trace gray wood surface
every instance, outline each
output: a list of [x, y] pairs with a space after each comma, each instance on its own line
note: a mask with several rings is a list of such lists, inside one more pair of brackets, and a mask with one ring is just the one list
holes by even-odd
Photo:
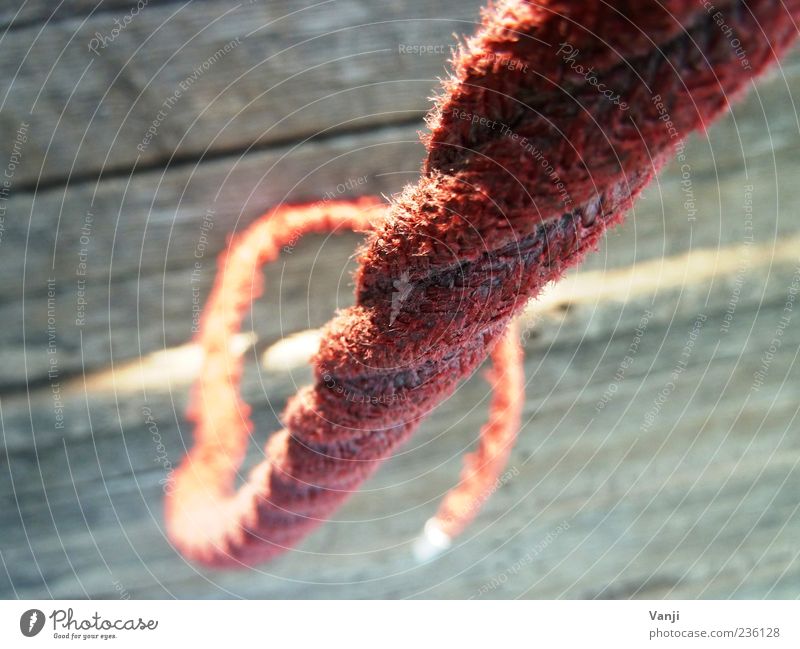
[[[150, 2], [98, 56], [86, 48], [95, 31], [106, 33], [136, 4], [122, 1], [55, 8], [37, 1], [2, 10], [0, 121], [6, 136], [0, 167], [9, 159], [19, 124], [30, 123], [0, 234], [0, 426], [0, 597], [604, 597], [800, 597], [799, 296], [783, 322], [785, 304], [800, 281], [800, 125], [795, 107], [800, 99], [800, 57], [796, 52], [703, 137], [692, 138], [688, 151], [697, 220], [688, 220], [679, 164], [671, 164], [622, 226], [608, 234], [598, 253], [530, 308], [524, 319], [527, 377], [525, 423], [509, 465], [514, 474], [490, 499], [473, 527], [441, 559], [416, 565], [409, 547], [444, 492], [457, 480], [462, 453], [470, 448], [486, 413], [487, 387], [476, 375], [428, 419], [414, 440], [326, 525], [290, 554], [252, 571], [209, 572], [183, 562], [163, 537], [162, 484], [167, 469], [141, 409], [151, 408], [169, 463], [177, 465], [192, 437], [183, 412], [198, 358], [191, 339], [194, 262], [200, 260], [200, 298], [207, 294], [228, 237], [275, 203], [317, 199], [349, 179], [366, 178], [346, 195], [392, 193], [414, 179], [422, 156], [416, 133], [447, 56], [400, 55], [399, 43], [452, 44], [452, 32], [470, 33], [479, 2], [328, 2], [314, 9], [300, 2]], [[354, 235], [308, 238], [268, 270], [267, 295], [254, 306], [244, 330], [253, 334], [244, 389], [257, 425], [248, 462], [256, 462], [286, 398], [310, 378], [301, 358], [284, 368], [261, 357], [285, 335], [321, 326], [338, 307], [351, 303]], [[199, 65], [236, 37], [242, 42], [213, 63], [169, 113], [144, 153], [136, 148], [165, 99]], [[673, 389], [667, 388], [699, 314], [706, 318]], [[48, 353], [48, 315], [54, 316], [56, 354]], [[54, 402], [54, 384], [63, 403], [63, 429]], [[782, 339], [779, 353], [768, 355], [774, 337]], [[210, 213], [214, 228], [204, 233], [203, 218]], [[76, 271], [86, 261], [86, 284]]]
[[[345, 0], [301, 3], [282, 0], [275, 2], [173, 2], [148, 4], [111, 39], [115, 24], [129, 13], [122, 8], [55, 22], [43, 29], [37, 24], [5, 34], [0, 70], [3, 130], [15, 131], [20, 121], [31, 121], [30, 143], [16, 176], [17, 184], [60, 183], [71, 177], [90, 181], [107, 174], [126, 174], [132, 166], [161, 167], [169, 161], [192, 162], [207, 156], [236, 153], [316, 135], [367, 130], [376, 125], [421, 119], [436, 78], [445, 74], [445, 55], [412, 55], [401, 52], [400, 45], [430, 44], [449, 49], [455, 42], [451, 34], [473, 32], [480, 2], [413, 0], [400, 3]], [[178, 89], [181, 95], [168, 107], [153, 139], [139, 149], [148, 128]], [[107, 39], [105, 48], [92, 42], [99, 34]]]

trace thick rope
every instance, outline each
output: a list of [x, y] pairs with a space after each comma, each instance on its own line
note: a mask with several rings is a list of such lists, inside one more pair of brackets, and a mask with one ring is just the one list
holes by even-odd
[[[712, 10], [700, 0], [663, 0], [657, 2], [541, 0], [537, 2], [505, 1], [484, 11], [480, 31], [456, 51], [452, 73], [428, 118], [427, 155], [419, 182], [394, 199], [385, 218], [376, 222], [359, 257], [355, 304], [330, 321], [313, 364], [315, 381], [290, 400], [283, 417], [284, 428], [267, 443], [268, 462], [258, 467], [239, 491], [217, 477], [233, 475], [243, 454], [243, 442], [236, 433], [247, 410], [232, 385], [207, 391], [202, 380], [195, 394], [196, 446], [179, 470], [166, 504], [169, 536], [185, 555], [211, 565], [251, 565], [289, 548], [334, 511], [412, 433], [420, 421], [486, 358], [526, 302], [596, 246], [606, 229], [620, 221], [637, 196], [691, 131], [705, 127], [762, 71], [784, 53], [797, 35], [800, 0], [718, 0]], [[225, 337], [253, 296], [219, 286], [217, 292], [228, 307], [206, 314], [201, 339], [207, 350], [229, 344]], [[274, 216], [259, 224], [278, 239], [288, 232], [324, 229], [347, 224], [363, 229], [361, 217], [296, 214], [282, 222]], [[238, 378], [237, 369], [226, 366], [221, 352], [208, 358], [204, 375]], [[236, 413], [218, 406], [227, 400], [237, 404]], [[253, 247], [250, 269], [259, 266]], [[436, 521], [447, 526], [447, 510]]]
[[[245, 489], [233, 500], [233, 487], [251, 435], [250, 407], [239, 395], [244, 359], [233, 343], [251, 303], [263, 293], [263, 280], [259, 272], [260, 267], [276, 259], [283, 247], [296, 245], [304, 234], [349, 231], [368, 232], [385, 214], [386, 208], [375, 199], [363, 198], [356, 201], [336, 201], [304, 206], [282, 207], [262, 216], [232, 242], [227, 253], [220, 258], [220, 270], [206, 307], [197, 341], [204, 353], [203, 367], [190, 401], [189, 418], [195, 421], [195, 445], [171, 486], [184, 490], [183, 507], [210, 507], [202, 521], [195, 513], [193, 533], [200, 537], [215, 534], [225, 534], [228, 524], [239, 525], [248, 515], [254, 503]], [[516, 324], [512, 323], [507, 334], [492, 351], [493, 370], [487, 375], [493, 389], [488, 421], [481, 430], [476, 451], [467, 455], [460, 483], [447, 495], [435, 517], [427, 523], [426, 530], [437, 530], [439, 539], [453, 537], [473, 519], [486, 499], [506, 462], [518, 430], [523, 398], [522, 351]], [[267, 461], [254, 471], [254, 477], [269, 468]], [[363, 403], [363, 395], [351, 395], [356, 399]]]

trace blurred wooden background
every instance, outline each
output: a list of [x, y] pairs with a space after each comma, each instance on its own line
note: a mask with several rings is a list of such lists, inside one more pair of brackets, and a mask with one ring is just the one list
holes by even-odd
[[[190, 1], [152, 0], [139, 10], [132, 0], [76, 0], [63, 7], [33, 0], [0, 9], [2, 167], [12, 172], [8, 194], [0, 198], [0, 422], [3, 442], [0, 475], [0, 595], [4, 597], [535, 597], [800, 597], [800, 418], [800, 316], [796, 291], [800, 283], [800, 56], [791, 56], [704, 138], [693, 137], [688, 147], [689, 185], [681, 186], [682, 169], [672, 164], [621, 227], [609, 234], [598, 252], [525, 315], [527, 390], [526, 421], [510, 463], [511, 473], [461, 540], [439, 560], [420, 566], [411, 558], [411, 543], [452, 483], [485, 415], [487, 390], [480, 376], [472, 379], [426, 421], [417, 437], [325, 526], [294, 552], [252, 571], [208, 572], [182, 561], [163, 536], [162, 483], [191, 440], [183, 413], [199, 354], [189, 343], [197, 309], [208, 293], [226, 237], [281, 201], [395, 192], [416, 177], [423, 151], [416, 136], [447, 55], [402, 53], [399, 45], [451, 46], [454, 34], [472, 33], [480, 4], [477, 0]], [[250, 361], [244, 391], [255, 411], [254, 462], [287, 397], [310, 376], [294, 346], [277, 343], [283, 336], [318, 327], [350, 299], [354, 236], [307, 238], [268, 271], [268, 295], [255, 305], [241, 344]], [[689, 341], [686, 369], [670, 383]]]

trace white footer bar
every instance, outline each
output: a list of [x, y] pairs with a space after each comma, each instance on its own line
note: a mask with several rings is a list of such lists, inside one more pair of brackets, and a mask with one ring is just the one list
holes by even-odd
[[574, 646], [601, 647], [742, 647], [800, 647], [800, 602], [796, 601], [593, 601], [141, 601], [0, 601], [0, 645], [6, 647], [87, 646], [99, 643], [111, 647], [184, 647], [192, 641], [202, 646], [229, 649], [257, 644], [299, 647], [322, 647], [426, 649], [430, 647], [509, 647]]

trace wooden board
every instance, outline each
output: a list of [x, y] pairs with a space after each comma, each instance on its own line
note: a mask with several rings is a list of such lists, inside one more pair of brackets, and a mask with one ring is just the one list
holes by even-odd
[[[30, 122], [29, 142], [14, 181], [26, 187], [95, 180], [100, 175], [125, 176], [133, 167], [160, 168], [170, 162], [190, 163], [203, 159], [336, 132], [361, 132], [377, 125], [421, 120], [437, 78], [443, 76], [453, 33], [472, 33], [478, 13], [479, 1], [411, 0], [402, 3], [344, 0], [316, 3], [280, 2], [173, 2], [149, 4], [120, 29], [113, 22], [129, 15], [123, 8], [54, 22], [43, 29], [37, 24], [7, 33], [2, 43], [4, 55], [0, 61], [0, 95], [3, 99], [0, 121], [4, 131], [15, 132], [21, 122]], [[436, 54], [411, 55], [401, 48], [410, 44], [436, 44]], [[156, 132], [148, 139], [147, 132], [156, 120]]]
[[[52, 394], [3, 398], [3, 427], [13, 483], [4, 475], [4, 557], [19, 595], [37, 594], [115, 596], [115, 581], [136, 596], [361, 597], [463, 596], [592, 597], [797, 596], [798, 572], [796, 540], [800, 525], [797, 497], [800, 451], [797, 435], [798, 327], [785, 328], [782, 353], [774, 358], [758, 391], [753, 379], [780, 319], [789, 287], [800, 280], [800, 260], [785, 254], [769, 269], [769, 256], [754, 250], [752, 266], [739, 290], [749, 300], [739, 304], [726, 334], [721, 329], [736, 281], [723, 277], [655, 286], [619, 299], [577, 297], [570, 303], [570, 283], [553, 299], [545, 298], [527, 343], [527, 419], [511, 461], [514, 477], [495, 493], [477, 523], [453, 551], [432, 565], [415, 566], [408, 546], [441, 495], [456, 478], [461, 454], [473, 441], [485, 410], [486, 386], [474, 377], [424, 424], [422, 432], [337, 517], [295, 552], [253, 573], [197, 572], [178, 558], [163, 537], [160, 482], [166, 474], [141, 408], [152, 409], [170, 462], [177, 462], [191, 433], [182, 415], [186, 396], [185, 379], [147, 385], [146, 398], [140, 384], [124, 382], [124, 367], [106, 387], [85, 389], [79, 380], [65, 391], [67, 432], [53, 429]], [[259, 377], [252, 362], [244, 394], [255, 406], [258, 433], [250, 460], [254, 462], [284, 400], [309, 375], [301, 366], [286, 372], [262, 369]], [[685, 370], [651, 425], [644, 427], [657, 397], [669, 380], [699, 313], [707, 316]], [[616, 378], [647, 312], [649, 316], [631, 366]], [[586, 273], [574, 288], [600, 280], [620, 281], [613, 273]], [[598, 404], [614, 385], [613, 397], [598, 412]], [[559, 529], [558, 539], [540, 548], [549, 533]], [[25, 434], [32, 412], [35, 439]], [[685, 261], [669, 260], [672, 275]]]

